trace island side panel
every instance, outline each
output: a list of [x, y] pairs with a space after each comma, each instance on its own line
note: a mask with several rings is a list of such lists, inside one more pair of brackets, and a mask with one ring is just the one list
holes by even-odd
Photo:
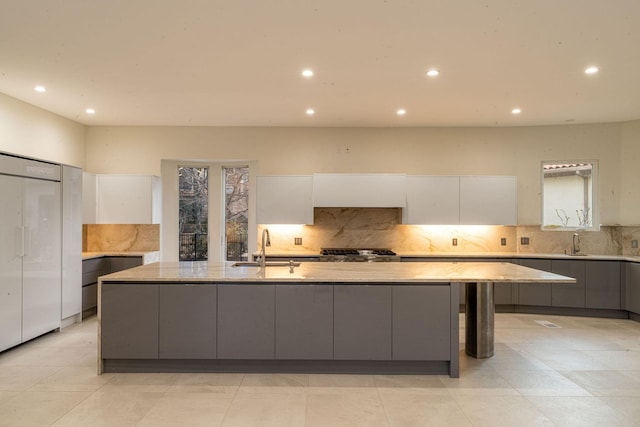
[[348, 285], [334, 285], [334, 360], [391, 360], [392, 286], [382, 285]]
[[217, 286], [212, 284], [198, 285], [190, 284], [160, 285], [159, 294], [159, 359], [216, 359], [216, 354]]
[[275, 330], [276, 348], [276, 359], [285, 360], [289, 359], [308, 360], [333, 360], [333, 285], [309, 285], [293, 284], [291, 285], [276, 285], [276, 323]]

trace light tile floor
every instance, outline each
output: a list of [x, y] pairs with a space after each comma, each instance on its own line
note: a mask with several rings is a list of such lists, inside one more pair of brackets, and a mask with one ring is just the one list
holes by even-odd
[[[114, 374], [96, 375], [96, 318], [91, 319], [0, 354], [0, 426], [154, 426], [368, 426], [581, 426], [640, 426], [640, 323], [624, 320], [513, 314], [497, 314], [496, 319], [496, 354], [492, 359], [476, 360], [461, 354], [461, 376], [458, 380], [446, 376], [199, 374]], [[535, 321], [544, 319], [561, 327], [550, 329]]]

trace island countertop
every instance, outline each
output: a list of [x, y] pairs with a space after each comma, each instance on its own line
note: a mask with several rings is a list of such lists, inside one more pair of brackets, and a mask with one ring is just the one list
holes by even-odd
[[498, 283], [523, 282], [575, 283], [575, 279], [510, 263], [470, 262], [466, 263], [436, 262], [420, 262], [410, 263], [388, 262], [360, 263], [334, 263], [302, 262], [290, 272], [289, 266], [273, 266], [262, 269], [258, 267], [234, 267], [232, 262], [220, 263], [199, 261], [195, 262], [165, 262], [153, 263], [100, 277], [101, 280], [110, 282], [165, 283], [251, 283], [261, 282], [282, 283], [290, 282], [301, 283], [393, 283], [491, 282]]

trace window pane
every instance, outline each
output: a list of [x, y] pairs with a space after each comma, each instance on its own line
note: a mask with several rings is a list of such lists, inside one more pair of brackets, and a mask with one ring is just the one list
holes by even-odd
[[248, 260], [248, 199], [249, 167], [232, 167], [224, 169], [225, 203], [225, 224], [226, 260], [231, 261], [244, 261]]
[[179, 261], [199, 261], [208, 259], [208, 167], [178, 167], [179, 177]]
[[557, 228], [584, 229], [593, 228], [594, 200], [593, 193], [596, 164], [589, 162], [544, 162], [543, 167], [543, 227], [550, 229]]

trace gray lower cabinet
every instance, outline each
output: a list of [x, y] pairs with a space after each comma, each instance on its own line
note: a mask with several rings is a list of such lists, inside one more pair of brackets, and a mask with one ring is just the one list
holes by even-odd
[[[545, 283], [518, 283], [518, 305], [541, 306], [551, 306], [552, 299], [551, 284]], [[545, 271], [550, 272], [551, 270], [551, 260], [541, 259], [519, 259], [519, 264], [523, 266]]]
[[334, 285], [334, 360], [390, 360], [392, 353], [391, 347], [392, 299], [392, 287], [387, 285]]
[[103, 284], [102, 289], [101, 318], [102, 359], [158, 359], [158, 314], [159, 292], [158, 285], [110, 284]]
[[164, 359], [216, 359], [216, 309], [217, 289], [216, 285], [201, 285], [177, 284], [175, 285], [161, 285], [159, 291], [159, 358]]
[[333, 356], [333, 285], [304, 285], [296, 284], [294, 285], [276, 285], [275, 338], [275, 359], [292, 359], [331, 360]]
[[619, 261], [594, 261], [596, 262], [586, 261], [586, 308], [613, 309], [621, 309], [621, 301], [620, 282], [621, 278]]
[[586, 308], [586, 262], [581, 260], [551, 260], [551, 271], [554, 273], [575, 278], [577, 282], [574, 284], [563, 284], [557, 283], [551, 285], [552, 292], [551, 299], [551, 305], [555, 307], [565, 307]]
[[266, 360], [275, 358], [275, 285], [260, 284], [256, 285], [230, 284], [232, 285], [218, 285], [217, 355], [217, 359], [259, 359]]
[[428, 286], [393, 286], [392, 311], [392, 356], [393, 360], [450, 360], [451, 325], [449, 321], [442, 321], [450, 318], [449, 314], [451, 305], [451, 291], [448, 284], [440, 286], [436, 285]]
[[625, 269], [626, 269], [625, 273], [626, 305], [626, 310], [640, 315], [640, 264], [636, 263], [626, 263]]
[[109, 256], [110, 268], [111, 273], [128, 269], [143, 265], [143, 256]]

